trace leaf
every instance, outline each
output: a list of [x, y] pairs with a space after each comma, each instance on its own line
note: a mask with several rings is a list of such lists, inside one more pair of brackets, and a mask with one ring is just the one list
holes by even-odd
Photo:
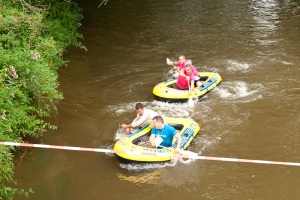
[[9, 99], [7, 99], [7, 101], [12, 107], [13, 105], [13, 104], [11, 100]]
[[26, 68], [26, 73], [29, 74], [31, 70], [28, 68]]

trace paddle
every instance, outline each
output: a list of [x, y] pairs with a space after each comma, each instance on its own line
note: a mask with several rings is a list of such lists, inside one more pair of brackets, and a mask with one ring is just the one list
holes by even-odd
[[190, 96], [188, 100], [188, 105], [193, 106], [194, 106], [195, 101], [194, 103], [193, 91], [191, 91], [191, 89], [190, 82], [188, 79], [189, 92], [192, 92], [190, 93], [192, 94], [188, 93], [190, 94]]
[[167, 58], [166, 61], [168, 65], [173, 65], [169, 58]]
[[[175, 79], [177, 79], [179, 75], [177, 71], [173, 69], [172, 69], [169, 71], [174, 74], [173, 75], [172, 78]], [[168, 58], [166, 58], [166, 63], [171, 66], [173, 66], [173, 62]], [[172, 70], [172, 72], [170, 71]]]

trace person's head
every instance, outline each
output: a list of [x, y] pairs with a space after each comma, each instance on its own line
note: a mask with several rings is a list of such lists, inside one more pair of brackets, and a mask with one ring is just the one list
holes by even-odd
[[185, 70], [188, 75], [190, 75], [192, 72], [192, 66], [188, 64], [187, 66], [186, 64]]
[[162, 129], [164, 126], [164, 121], [162, 117], [160, 116], [155, 116], [153, 119], [153, 123], [156, 128], [158, 129]]
[[144, 108], [143, 104], [139, 103], [137, 103], [135, 107], [137, 114], [141, 116], [141, 114], [142, 116], [144, 112]]
[[179, 62], [183, 64], [185, 63], [186, 59], [187, 58], [183, 55], [180, 55], [179, 58]]

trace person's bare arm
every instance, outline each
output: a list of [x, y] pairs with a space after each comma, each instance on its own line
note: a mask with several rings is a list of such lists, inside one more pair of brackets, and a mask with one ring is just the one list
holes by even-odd
[[178, 72], [180, 76], [182, 76], [186, 77], [186, 78], [189, 82], [190, 77], [184, 74], [184, 73], [183, 69], [178, 69], [180, 68], [175, 66], [174, 69]]
[[173, 137], [177, 139], [177, 143], [176, 152], [180, 152], [180, 148], [182, 141], [182, 139], [180, 135], [178, 134], [177, 134]]
[[144, 112], [145, 113], [141, 116], [138, 116], [131, 124], [131, 126], [135, 128], [136, 127], [140, 126], [142, 123], [146, 121], [148, 117], [146, 116], [149, 115]]
[[130, 128], [136, 127], [138, 126], [146, 120], [146, 117], [144, 116], [145, 117], [137, 115], [137, 117], [133, 120], [131, 124], [122, 124], [121, 127], [125, 129], [127, 128], [131, 129]]
[[123, 124], [120, 126], [124, 129], [128, 128], [132, 128], [132, 125], [131, 124], [125, 125], [127, 124]]
[[178, 66], [178, 62], [172, 62], [170, 63], [174, 66]]
[[189, 92], [191, 95], [194, 88], [194, 79], [193, 81], [192, 79], [190, 88]]
[[153, 146], [154, 148], [155, 144], [155, 135], [151, 134], [149, 138], [149, 139], [151, 146]]

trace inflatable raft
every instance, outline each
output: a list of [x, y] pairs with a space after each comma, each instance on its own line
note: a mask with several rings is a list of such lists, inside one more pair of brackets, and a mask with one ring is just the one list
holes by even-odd
[[160, 83], [154, 87], [153, 92], [153, 93], [158, 100], [166, 102], [183, 102], [187, 101], [190, 97], [195, 98], [193, 97], [199, 98], [206, 94], [207, 93], [219, 84], [222, 80], [221, 76], [217, 73], [209, 72], [200, 72], [201, 77], [200, 79], [202, 82], [202, 86], [198, 87], [195, 87], [192, 94], [190, 95], [188, 89], [184, 90], [177, 89], [176, 85], [177, 79], [173, 79]]
[[[145, 125], [135, 132], [120, 139], [116, 142], [114, 146], [114, 150], [119, 153], [114, 154], [123, 162], [162, 162], [171, 160], [173, 156], [167, 156], [169, 155], [164, 156], [163, 153], [172, 154], [176, 154], [175, 150], [177, 146], [177, 139], [174, 139], [171, 147], [165, 148], [156, 147], [150, 148], [137, 145], [147, 140], [151, 133], [152, 126], [148, 124]], [[164, 119], [169, 125], [174, 127], [180, 135], [182, 139], [181, 149], [186, 149], [190, 143], [196, 135], [200, 130], [200, 126], [193, 120], [188, 118], [176, 118], [164, 117]], [[162, 155], [157, 156], [156, 153]], [[129, 153], [134, 152], [136, 153]]]

